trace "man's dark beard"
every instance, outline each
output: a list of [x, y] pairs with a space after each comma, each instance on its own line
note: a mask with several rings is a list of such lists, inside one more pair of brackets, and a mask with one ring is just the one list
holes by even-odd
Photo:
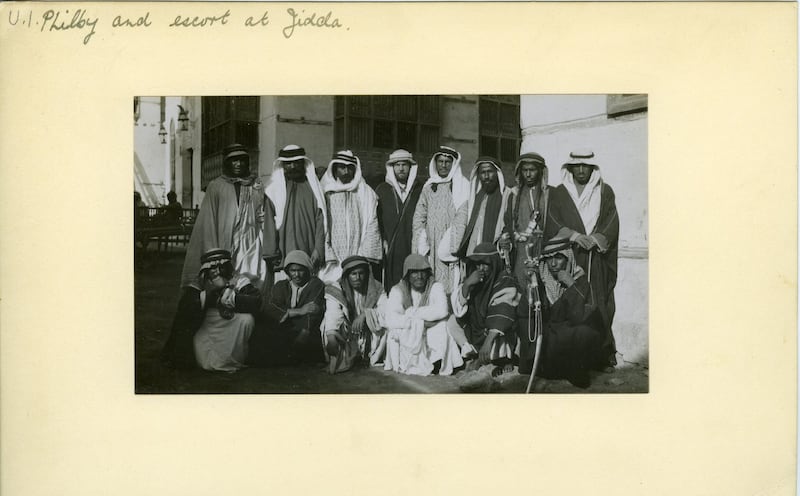
[[496, 192], [499, 187], [499, 181], [495, 179], [495, 180], [487, 182], [482, 185], [484, 190], [488, 193], [490, 194]]
[[302, 182], [306, 180], [306, 175], [304, 169], [285, 169], [285, 177], [289, 180], [296, 182]]

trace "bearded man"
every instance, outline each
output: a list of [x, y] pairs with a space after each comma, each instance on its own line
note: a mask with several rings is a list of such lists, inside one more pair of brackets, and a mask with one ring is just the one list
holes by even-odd
[[379, 184], [375, 191], [378, 198], [378, 219], [384, 250], [383, 284], [387, 292], [403, 278], [403, 263], [412, 250], [412, 225], [414, 213], [423, 185], [417, 181], [417, 165], [410, 152], [400, 149], [391, 153], [386, 164], [386, 182]]
[[499, 160], [489, 157], [480, 157], [476, 162], [470, 176], [470, 195], [467, 203], [463, 205], [456, 214], [453, 223], [452, 239], [456, 248], [452, 254], [462, 259], [471, 254], [476, 246], [482, 243], [488, 243], [495, 244], [500, 239], [504, 226], [504, 215], [509, 192], [506, 188]]
[[322, 189], [315, 173], [315, 167], [303, 148], [296, 145], [287, 145], [279, 151], [279, 155], [274, 163], [275, 169], [272, 174], [270, 183], [265, 190], [274, 214], [274, 221], [267, 223], [267, 234], [265, 242], [265, 253], [275, 271], [276, 280], [285, 277], [285, 256], [296, 249], [309, 255], [313, 266], [318, 268], [324, 257], [324, 250], [326, 215], [326, 208]]

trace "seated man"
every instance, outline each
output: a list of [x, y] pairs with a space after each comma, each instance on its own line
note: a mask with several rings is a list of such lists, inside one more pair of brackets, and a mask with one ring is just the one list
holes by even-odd
[[196, 361], [204, 370], [234, 372], [244, 367], [248, 351], [248, 342], [254, 326], [253, 313], [257, 312], [260, 304], [260, 292], [247, 277], [234, 273], [230, 252], [220, 249], [213, 249], [206, 252], [201, 258], [200, 278], [204, 288], [199, 293], [200, 307], [204, 315], [199, 328], [194, 335], [194, 348]]
[[254, 347], [253, 362], [271, 365], [304, 362], [320, 362], [323, 358], [319, 330], [323, 315], [324, 284], [316, 277], [312, 276], [313, 264], [309, 255], [299, 250], [294, 250], [286, 255], [283, 266], [288, 279], [275, 282], [264, 310], [266, 323], [265, 328], [260, 329], [259, 345]]
[[386, 297], [382, 285], [371, 276], [370, 262], [365, 258], [360, 256], [350, 256], [341, 263], [342, 275], [339, 281], [327, 286], [325, 294], [325, 309], [323, 338], [329, 366], [328, 371], [332, 374], [351, 369], [358, 360], [374, 365], [381, 361], [385, 352], [386, 338], [383, 322], [382, 309], [385, 305]]
[[478, 365], [489, 363], [502, 366], [492, 371], [496, 375], [513, 370], [511, 362], [516, 341], [516, 312], [520, 297], [514, 278], [503, 269], [503, 263], [494, 243], [480, 243], [474, 249], [473, 253], [466, 258], [467, 268], [467, 276], [451, 295], [454, 317], [448, 321], [448, 329], [460, 347], [463, 355], [468, 358], [478, 349]]
[[438, 370], [438, 375], [451, 375], [454, 369], [463, 365], [463, 360], [459, 353], [457, 344], [447, 331], [447, 319], [450, 315], [446, 293], [442, 284], [434, 281], [431, 266], [425, 256], [410, 253], [404, 261], [402, 279], [391, 289], [386, 307], [387, 349], [384, 369], [414, 375], [428, 375]]
[[[576, 264], [569, 237], [557, 237], [547, 243], [542, 253], [538, 270], [540, 276], [539, 293], [542, 304], [543, 339], [538, 376], [554, 379], [567, 379], [575, 386], [585, 388], [590, 385], [589, 370], [594, 368], [602, 369], [605, 363], [602, 351], [603, 321], [597, 306], [587, 304], [590, 290], [587, 278], [582, 268]], [[520, 339], [520, 373], [531, 373], [534, 351], [530, 337], [535, 335], [527, 318], [527, 307], [524, 303], [520, 305], [519, 335]]]
[[165, 224], [169, 226], [177, 226], [181, 225], [183, 211], [183, 207], [177, 200], [177, 194], [173, 191], [169, 191], [167, 195], [168, 204], [164, 208]]

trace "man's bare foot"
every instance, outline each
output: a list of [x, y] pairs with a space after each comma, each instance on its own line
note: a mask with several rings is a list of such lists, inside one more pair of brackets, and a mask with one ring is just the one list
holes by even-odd
[[496, 377], [513, 372], [514, 368], [513, 364], [507, 363], [508, 364], [500, 365], [496, 366], [492, 371], [492, 377]]

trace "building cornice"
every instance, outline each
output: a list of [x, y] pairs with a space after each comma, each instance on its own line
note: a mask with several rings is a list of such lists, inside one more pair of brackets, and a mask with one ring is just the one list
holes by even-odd
[[527, 126], [522, 129], [522, 136], [528, 136], [554, 134], [558, 132], [568, 130], [593, 128], [617, 124], [617, 123], [631, 121], [646, 118], [647, 112], [638, 112], [638, 113], [609, 118], [606, 113], [575, 119], [551, 123]]

